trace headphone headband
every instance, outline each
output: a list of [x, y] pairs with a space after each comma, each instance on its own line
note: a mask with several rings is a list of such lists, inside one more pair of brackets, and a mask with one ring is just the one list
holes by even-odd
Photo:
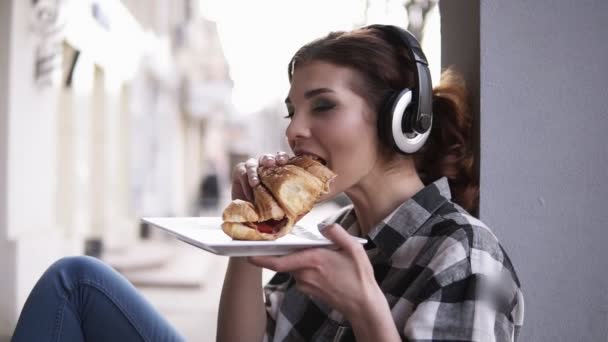
[[[390, 100], [388, 104], [391, 108], [391, 113], [393, 117], [395, 109], [404, 110], [400, 118], [391, 118], [390, 123], [383, 124], [381, 128], [381, 134], [389, 134], [393, 137], [393, 141], [400, 151], [408, 153], [412, 153], [419, 149], [424, 143], [429, 134], [432, 123], [432, 82], [426, 57], [414, 35], [406, 30], [396, 26], [390, 25], [374, 24], [366, 27], [380, 30], [389, 39], [393, 41], [393, 43], [405, 46], [410, 60], [409, 62], [414, 61], [416, 68], [416, 72], [414, 72], [415, 86], [411, 89], [405, 89], [411, 92], [411, 96], [408, 96], [408, 103], [404, 106], [400, 100], [404, 95], [405, 90], [399, 92]], [[401, 134], [395, 135], [395, 122], [401, 122]]]

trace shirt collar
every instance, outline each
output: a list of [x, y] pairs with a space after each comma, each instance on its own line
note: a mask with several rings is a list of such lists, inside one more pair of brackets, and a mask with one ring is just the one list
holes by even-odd
[[451, 195], [447, 178], [443, 177], [426, 186], [396, 209], [369, 232], [368, 236], [377, 247], [391, 251], [395, 249], [395, 244], [403, 241], [415, 233], [443, 204], [451, 199]]

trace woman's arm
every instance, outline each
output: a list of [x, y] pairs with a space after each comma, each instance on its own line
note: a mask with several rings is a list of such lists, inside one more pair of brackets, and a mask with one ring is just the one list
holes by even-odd
[[[220, 301], [217, 326], [217, 341], [262, 341], [266, 327], [266, 313], [263, 299], [262, 280], [262, 269], [249, 263], [246, 258], [230, 258], [223, 285]], [[288, 158], [284, 152], [278, 152], [276, 157], [265, 155], [258, 160], [250, 159], [246, 162], [237, 164], [233, 170], [232, 183], [232, 199], [241, 199], [253, 202], [252, 187], [259, 184], [257, 169], [259, 164], [270, 167], [276, 164], [281, 165], [285, 164]]]
[[230, 258], [227, 271], [225, 277], [220, 302], [217, 326], [217, 341], [262, 341], [265, 332], [266, 324], [266, 315], [263, 298], [262, 285], [262, 269], [252, 265], [248, 262], [246, 258]]

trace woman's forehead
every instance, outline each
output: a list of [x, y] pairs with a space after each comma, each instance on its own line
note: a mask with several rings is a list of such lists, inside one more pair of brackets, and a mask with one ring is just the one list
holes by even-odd
[[306, 93], [316, 89], [329, 89], [335, 92], [351, 91], [354, 80], [358, 77], [355, 71], [350, 68], [336, 65], [331, 63], [319, 61], [314, 61], [296, 67], [293, 74], [288, 98], [292, 100], [296, 97], [303, 97]]

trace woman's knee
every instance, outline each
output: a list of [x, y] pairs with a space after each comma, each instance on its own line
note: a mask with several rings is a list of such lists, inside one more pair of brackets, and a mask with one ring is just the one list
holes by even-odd
[[63, 278], [67, 278], [71, 279], [84, 277], [88, 274], [102, 272], [108, 267], [101, 261], [95, 258], [87, 256], [70, 256], [68, 257], [63, 257], [52, 264], [47, 270], [46, 275], [55, 276], [59, 275]]

